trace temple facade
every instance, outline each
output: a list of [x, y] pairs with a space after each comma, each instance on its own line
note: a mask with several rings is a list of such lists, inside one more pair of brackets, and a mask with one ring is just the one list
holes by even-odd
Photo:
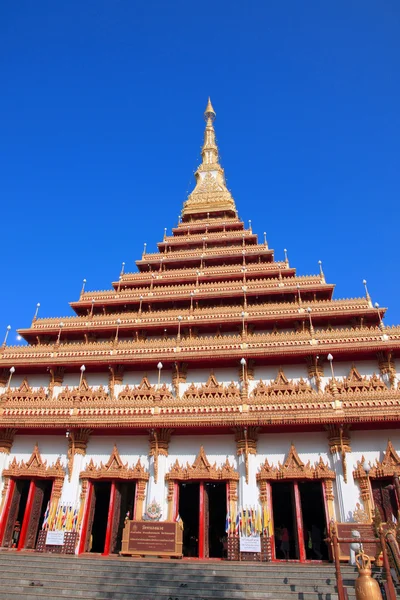
[[400, 328], [383, 325], [385, 309], [372, 304], [365, 282], [365, 297], [333, 300], [334, 285], [325, 280], [321, 262], [315, 276], [298, 275], [287, 259], [276, 261], [265, 237], [261, 240], [240, 218], [220, 164], [214, 129], [215, 112], [209, 100], [205, 113], [206, 124], [201, 164], [195, 173], [196, 185], [183, 206], [180, 221], [157, 245], [157, 252], [144, 251], [133, 274], [123, 271], [108, 291], [87, 291], [84, 284], [79, 299], [70, 304], [76, 316], [57, 318], [35, 318], [29, 328], [18, 331], [29, 344], [15, 347], [4, 344], [0, 351], [0, 547], [16, 550], [43, 546], [43, 531], [63, 532], [70, 552], [119, 553], [125, 519], [182, 521], [184, 556], [228, 558], [227, 539], [262, 535], [266, 560], [328, 560], [330, 551], [324, 542], [330, 523], [369, 525], [377, 512], [384, 522], [397, 518], [399, 505], [400, 443], [399, 420], [400, 409], [399, 368]]

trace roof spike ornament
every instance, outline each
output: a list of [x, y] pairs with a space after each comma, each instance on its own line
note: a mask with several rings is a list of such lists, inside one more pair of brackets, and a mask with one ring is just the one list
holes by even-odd
[[184, 204], [182, 215], [183, 221], [188, 221], [193, 215], [208, 215], [212, 218], [216, 212], [218, 216], [225, 214], [228, 216], [236, 217], [237, 213], [234, 201], [229, 191], [226, 186], [224, 171], [219, 162], [219, 156], [214, 127], [213, 124], [216, 117], [216, 114], [209, 97], [204, 115], [206, 126], [204, 134], [204, 140], [201, 152], [202, 158], [202, 163], [195, 172], [196, 184], [195, 188]]
[[318, 262], [320, 273], [322, 283], [325, 283], [325, 277], [322, 266], [322, 262], [320, 259]]
[[372, 306], [372, 301], [368, 291], [367, 285], [367, 281], [365, 278], [363, 281], [363, 286], [364, 284], [366, 298], [370, 306], [371, 308]]
[[36, 309], [34, 314], [33, 321], [34, 323], [37, 319], [37, 318], [40, 306], [40, 303], [37, 303], [36, 305]]

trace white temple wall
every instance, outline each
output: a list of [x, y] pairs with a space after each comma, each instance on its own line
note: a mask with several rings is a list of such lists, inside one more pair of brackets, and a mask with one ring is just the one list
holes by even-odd
[[352, 452], [346, 455], [348, 477], [347, 485], [342, 480], [343, 508], [343, 512], [342, 519], [346, 521], [353, 521], [353, 512], [358, 502], [363, 506], [360, 496], [360, 489], [353, 477], [353, 471], [357, 466], [357, 462], [362, 460], [363, 456], [368, 463], [374, 464], [376, 460], [380, 461], [383, 459], [387, 446], [388, 440], [391, 441], [396, 452], [400, 453], [400, 431], [395, 429], [389, 429], [385, 430], [351, 431], [351, 444]]

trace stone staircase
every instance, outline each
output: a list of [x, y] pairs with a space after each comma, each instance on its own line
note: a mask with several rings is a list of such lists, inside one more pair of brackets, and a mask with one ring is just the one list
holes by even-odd
[[[0, 600], [43, 600], [47, 599], [116, 600], [209, 600], [213, 599], [232, 600], [337, 600], [335, 573], [333, 564], [261, 563], [247, 563], [165, 560], [142, 560], [127, 558], [108, 558], [88, 556], [81, 557], [2, 551], [0, 555]], [[348, 590], [349, 599], [355, 598], [354, 587], [356, 572], [354, 568], [343, 565], [343, 578]]]

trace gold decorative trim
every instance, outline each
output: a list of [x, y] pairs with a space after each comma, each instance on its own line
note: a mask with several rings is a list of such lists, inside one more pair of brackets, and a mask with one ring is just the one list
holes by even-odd
[[41, 456], [37, 445], [35, 445], [33, 452], [30, 458], [26, 463], [22, 460], [18, 463], [15, 457], [7, 469], [3, 469], [2, 477], [15, 478], [25, 477], [30, 478], [36, 477], [39, 478], [54, 479], [52, 494], [52, 500], [60, 497], [65, 474], [64, 466], [63, 468], [60, 458], [51, 466], [47, 466], [47, 461], [44, 461]]
[[152, 429], [150, 432], [150, 439], [149, 437], [150, 447], [149, 456], [154, 456], [154, 480], [156, 484], [158, 480], [158, 457], [161, 455], [168, 456], [169, 444], [171, 436], [172, 429], [161, 428], [159, 429]]
[[343, 472], [344, 480], [347, 484], [347, 472], [346, 453], [351, 453], [349, 426], [339, 426], [331, 424], [326, 426], [326, 428], [328, 431], [328, 442], [331, 455], [332, 454], [339, 453], [341, 457]]
[[192, 466], [188, 462], [186, 467], [182, 467], [177, 458], [174, 464], [166, 475], [166, 480], [169, 481], [207, 480], [211, 481], [232, 480], [239, 481], [239, 475], [233, 466], [229, 462], [227, 458], [225, 463], [221, 467], [217, 467], [215, 462], [212, 466], [208, 460], [203, 446], [202, 445], [199, 452]]
[[248, 460], [249, 454], [257, 455], [257, 443], [258, 437], [259, 427], [238, 427], [234, 429], [235, 433], [235, 439], [237, 447], [237, 456], [244, 455], [245, 459], [245, 475], [246, 483], [250, 482], [249, 481], [249, 464]]
[[68, 480], [71, 481], [72, 474], [73, 470], [74, 458], [76, 454], [84, 456], [86, 455], [87, 446], [92, 430], [88, 429], [81, 429], [79, 430], [75, 430], [69, 431], [68, 439], [68, 443], [67, 460], [68, 458], [67, 466]]
[[141, 464], [140, 457], [134, 467], [128, 467], [128, 463], [123, 464], [116, 445], [115, 445], [108, 461], [105, 465], [101, 462], [99, 466], [95, 466], [93, 459], [91, 459], [85, 470], [80, 473], [80, 479], [92, 479], [97, 480], [101, 479], [140, 480], [148, 481], [149, 475]]
[[323, 462], [322, 457], [320, 457], [318, 462], [313, 466], [309, 462], [305, 465], [301, 460], [293, 443], [291, 445], [289, 453], [283, 465], [278, 461], [278, 467], [271, 467], [267, 458], [256, 476], [258, 482], [273, 480], [279, 480], [283, 479], [287, 480], [300, 479], [334, 480], [336, 477], [335, 472], [330, 469], [328, 465]]
[[11, 449], [14, 441], [15, 434], [17, 430], [13, 428], [8, 428], [0, 430], [0, 453], [10, 454]]

